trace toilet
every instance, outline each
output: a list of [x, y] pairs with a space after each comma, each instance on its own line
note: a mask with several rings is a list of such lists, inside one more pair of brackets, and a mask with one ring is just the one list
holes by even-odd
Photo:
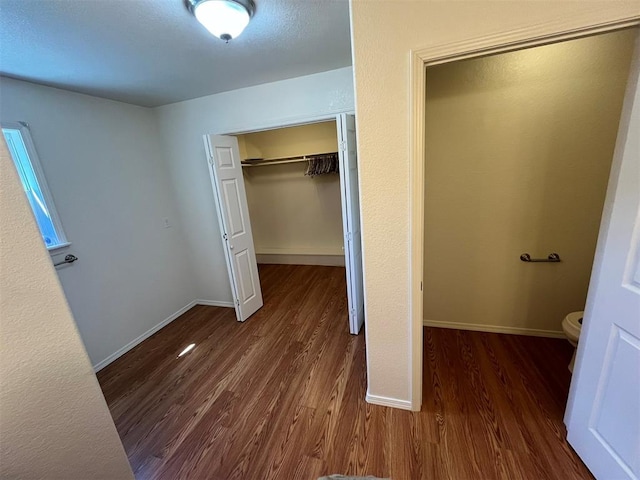
[[[583, 311], [577, 311], [568, 314], [562, 321], [562, 328], [569, 342], [575, 347], [577, 347], [582, 325], [584, 313]], [[573, 373], [573, 368], [574, 366], [577, 348], [575, 348], [572, 358], [568, 366], [569, 371]]]

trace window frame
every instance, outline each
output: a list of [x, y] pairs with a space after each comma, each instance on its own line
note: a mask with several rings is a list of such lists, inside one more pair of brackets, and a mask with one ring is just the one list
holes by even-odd
[[[70, 246], [71, 244], [65, 233], [52, 196], [33, 141], [28, 123], [21, 121], [0, 121], [0, 128], [5, 129], [10, 129], [19, 131], [23, 141], [32, 167], [50, 217], [59, 242], [58, 244], [50, 246], [44, 245], [50, 253]], [[16, 161], [9, 150], [14, 167], [16, 168]], [[6, 144], [6, 140], [3, 133], [2, 139]], [[41, 234], [40, 227], [38, 226]]]

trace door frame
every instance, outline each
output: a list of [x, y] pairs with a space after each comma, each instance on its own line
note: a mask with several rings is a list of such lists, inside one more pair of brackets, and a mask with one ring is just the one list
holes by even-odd
[[[426, 150], [425, 145], [426, 84], [426, 71], [427, 67], [456, 61], [550, 44], [623, 29], [640, 26], [640, 14], [601, 24], [575, 28], [560, 28], [554, 33], [548, 33], [548, 26], [542, 25], [500, 34], [472, 39], [460, 42], [438, 45], [426, 48], [411, 50], [410, 55], [410, 174], [411, 182], [409, 187], [410, 201], [410, 253], [409, 257], [410, 347], [410, 397], [412, 410], [419, 411], [422, 403], [423, 357], [423, 293], [422, 289], [424, 253], [424, 203]], [[569, 398], [566, 419], [570, 414], [573, 401]], [[594, 263], [600, 260], [597, 254]]]

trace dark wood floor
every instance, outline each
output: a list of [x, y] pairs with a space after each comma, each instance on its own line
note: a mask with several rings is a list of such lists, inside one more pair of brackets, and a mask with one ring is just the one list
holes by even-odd
[[[570, 378], [567, 368], [572, 348], [563, 340], [425, 328], [424, 404], [421, 412], [410, 412], [365, 404], [366, 377], [364, 335], [348, 335], [344, 275], [344, 268], [270, 265], [259, 268], [266, 306], [244, 324], [236, 323], [232, 309], [197, 306], [100, 372], [98, 377], [137, 479], [249, 479], [292, 479], [315, 480], [318, 476], [335, 473], [389, 477], [394, 480], [441, 479], [574, 479], [593, 478], [566, 442], [562, 419]], [[196, 348], [179, 359], [176, 355], [192, 342]]]

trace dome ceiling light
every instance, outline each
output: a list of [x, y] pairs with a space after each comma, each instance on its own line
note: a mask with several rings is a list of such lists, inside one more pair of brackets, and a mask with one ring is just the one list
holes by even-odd
[[255, 3], [251, 0], [184, 0], [189, 10], [196, 18], [210, 33], [226, 42], [239, 36], [248, 24], [255, 11]]

